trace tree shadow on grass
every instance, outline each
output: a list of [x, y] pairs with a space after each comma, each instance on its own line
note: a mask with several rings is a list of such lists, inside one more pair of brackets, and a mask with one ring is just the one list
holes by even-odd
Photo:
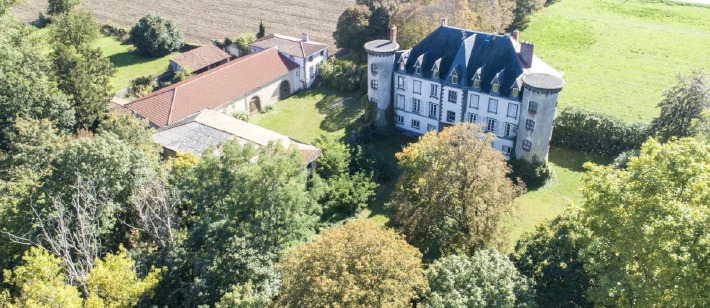
[[582, 172], [586, 171], [583, 165], [587, 162], [592, 162], [601, 165], [606, 165], [612, 162], [613, 159], [605, 157], [596, 156], [582, 152], [558, 147], [552, 147], [551, 146], [548, 161], [561, 168], [568, 169], [575, 172]]
[[134, 51], [127, 51], [125, 52], [118, 53], [108, 56], [109, 60], [113, 63], [114, 67], [118, 68], [128, 66], [150, 62], [151, 62], [157, 59], [152, 57], [138, 55], [138, 53]]
[[364, 110], [360, 103], [360, 96], [353, 94], [344, 94], [328, 91], [330, 93], [324, 93], [324, 97], [315, 104], [318, 111], [326, 116], [324, 120], [320, 123], [320, 128], [325, 131], [332, 132], [345, 128], [359, 119], [363, 114]]

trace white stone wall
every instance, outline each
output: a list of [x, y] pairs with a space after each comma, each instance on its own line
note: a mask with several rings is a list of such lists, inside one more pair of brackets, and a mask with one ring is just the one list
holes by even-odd
[[[310, 61], [306, 58], [296, 56], [283, 53], [281, 53], [299, 65], [299, 70], [297, 74], [299, 78], [301, 86], [300, 85], [299, 89], [306, 88], [310, 88], [315, 80], [320, 74], [320, 66], [322, 62], [327, 61], [328, 57], [328, 50], [326, 47], [322, 52], [318, 52], [312, 56], [312, 60]], [[254, 53], [265, 49], [253, 46], [250, 46], [250, 53]], [[311, 74], [310, 70], [313, 66], [315, 74]]]
[[[385, 126], [391, 119], [386, 119], [386, 112], [394, 98], [392, 96], [392, 87], [393, 69], [395, 56], [394, 52], [387, 54], [382, 53], [372, 54], [368, 53], [368, 81], [367, 85], [368, 91], [368, 99], [371, 104], [377, 104], [377, 110], [375, 116], [375, 123], [380, 126]], [[377, 83], [377, 89], [373, 88], [372, 83], [374, 79]], [[372, 69], [373, 65], [377, 67], [376, 74]]]
[[253, 90], [242, 96], [235, 98], [229, 102], [224, 104], [219, 107], [215, 108], [215, 110], [231, 115], [238, 112], [249, 112], [249, 103], [253, 97], [258, 96], [262, 109], [279, 101], [280, 88], [282, 81], [287, 80], [290, 84], [291, 90], [290, 94], [300, 89], [300, 81], [296, 74], [298, 70], [294, 70]]
[[[515, 148], [516, 158], [531, 161], [534, 159], [543, 160], [547, 160], [549, 151], [549, 144], [552, 134], [552, 126], [555, 115], [555, 113], [559, 91], [541, 90], [531, 88], [526, 85], [523, 94], [523, 103], [521, 109], [520, 126]], [[525, 129], [527, 119], [533, 120], [535, 124], [533, 131]], [[537, 111], [533, 112], [529, 111], [530, 102], [537, 102]], [[529, 140], [531, 144], [530, 150], [523, 149], [524, 140]]]

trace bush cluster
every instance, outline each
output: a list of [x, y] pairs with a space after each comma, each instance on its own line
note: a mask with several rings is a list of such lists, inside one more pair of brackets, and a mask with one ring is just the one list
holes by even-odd
[[562, 109], [555, 119], [551, 145], [582, 151], [587, 153], [609, 157], [615, 157], [626, 151], [639, 148], [651, 135], [650, 124], [642, 122], [627, 123], [621, 120], [601, 114], [585, 112], [575, 109]]
[[126, 39], [128, 36], [128, 31], [124, 28], [119, 27], [111, 24], [105, 24], [101, 26], [100, 30], [102, 34], [110, 36], [113, 36], [122, 41]]
[[513, 179], [520, 178], [525, 184], [528, 189], [542, 187], [552, 176], [552, 172], [548, 164], [544, 161], [536, 160], [532, 162], [523, 159], [519, 160], [512, 158], [510, 158], [509, 163], [512, 169], [510, 176]]
[[360, 66], [353, 62], [346, 60], [332, 59], [320, 65], [322, 82], [327, 86], [338, 90], [351, 92], [361, 88], [362, 80], [367, 78], [365, 77], [366, 69], [362, 66]]
[[156, 76], [148, 75], [144, 76], [140, 76], [130, 81], [129, 95], [136, 97], [141, 97], [145, 96], [149, 94], [153, 91], [153, 84]]

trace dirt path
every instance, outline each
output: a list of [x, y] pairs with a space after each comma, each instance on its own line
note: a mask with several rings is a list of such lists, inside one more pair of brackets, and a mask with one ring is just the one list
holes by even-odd
[[[215, 38], [223, 38], [228, 35], [234, 35], [245, 32], [257, 32], [259, 23], [262, 19], [267, 29], [267, 33], [276, 32], [297, 37], [303, 32], [308, 33], [312, 40], [331, 45], [334, 51], [332, 33], [335, 29], [338, 17], [355, 0], [275, 0], [269, 1], [247, 0], [84, 0], [82, 6], [93, 12], [99, 22], [110, 22], [125, 27], [131, 26], [142, 16], [149, 12], [156, 12], [166, 18], [174, 20], [184, 32], [188, 41], [192, 42], [203, 43]], [[47, 0], [27, 0], [13, 9], [14, 14], [27, 21], [35, 20], [39, 13], [46, 11]]]

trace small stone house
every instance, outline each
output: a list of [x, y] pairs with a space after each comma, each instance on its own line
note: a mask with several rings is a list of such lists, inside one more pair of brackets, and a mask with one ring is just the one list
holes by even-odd
[[194, 74], [198, 74], [228, 62], [230, 59], [230, 55], [214, 45], [208, 44], [186, 52], [171, 59], [169, 64], [171, 69], [175, 73], [183, 69], [187, 69]]

